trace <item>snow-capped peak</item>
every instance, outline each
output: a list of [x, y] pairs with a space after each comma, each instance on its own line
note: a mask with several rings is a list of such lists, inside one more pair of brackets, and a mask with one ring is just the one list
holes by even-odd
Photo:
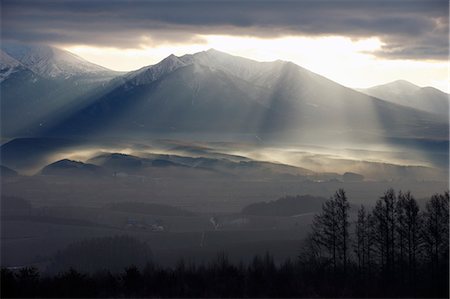
[[281, 62], [274, 62], [262, 63], [248, 59], [231, 55], [214, 49], [208, 49], [210, 50], [200, 52], [193, 54], [188, 54], [178, 57], [172, 54], [167, 57], [158, 63], [154, 65], [144, 67], [136, 71], [129, 73], [125, 78], [129, 80], [135, 85], [140, 85], [147, 84], [159, 79], [164, 75], [172, 72], [182, 67], [194, 64], [200, 65], [211, 69], [218, 70], [243, 79], [246, 80], [251, 80], [260, 77], [262, 73], [267, 73], [276, 66], [280, 66]]
[[172, 72], [174, 70], [187, 65], [187, 63], [178, 57], [173, 54], [171, 54], [171, 55], [162, 60], [162, 61], [153, 67], [152, 67], [154, 71], [162, 73]]
[[0, 50], [0, 82], [4, 81], [8, 76], [22, 68], [22, 67], [21, 63], [6, 53], [4, 51]]
[[103, 75], [111, 71], [105, 68], [89, 62], [78, 56], [67, 51], [43, 45], [29, 45], [14, 43], [2, 43], [2, 50], [8, 55], [18, 61], [22, 65], [35, 73], [45, 77], [54, 78], [65, 78], [95, 75]]
[[131, 79], [134, 84], [137, 85], [147, 84], [154, 81], [158, 79], [164, 75], [172, 72], [181, 67], [185, 66], [189, 64], [173, 54], [171, 54], [160, 62], [158, 64], [144, 67], [125, 76], [129, 79]]
[[286, 62], [279, 61], [269, 62], [260, 62], [246, 58], [236, 56], [211, 48], [211, 49], [191, 55], [182, 56], [181, 59], [191, 59], [197, 63], [221, 71], [238, 78], [258, 84], [265, 80], [262, 78], [269, 74], [276, 72], [277, 69], [283, 66]]
[[0, 50], [0, 66], [1, 68], [8, 67], [15, 67], [21, 65], [21, 63], [6, 53], [4, 51]]

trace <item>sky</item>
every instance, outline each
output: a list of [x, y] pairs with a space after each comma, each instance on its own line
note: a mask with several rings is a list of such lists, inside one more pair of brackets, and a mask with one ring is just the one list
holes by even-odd
[[400, 79], [408, 80], [420, 86], [431, 86], [449, 92], [449, 65], [448, 61], [449, 41], [449, 4], [447, 0], [312, 0], [286, 1], [282, 0], [206, 1], [177, 0], [155, 1], [80, 0], [76, 1], [2, 0], [2, 40], [47, 44], [68, 50], [90, 61], [115, 70], [128, 71], [156, 63], [171, 54], [179, 55], [195, 53], [211, 48], [260, 61], [285, 60], [290, 61], [349, 87], [368, 87]]

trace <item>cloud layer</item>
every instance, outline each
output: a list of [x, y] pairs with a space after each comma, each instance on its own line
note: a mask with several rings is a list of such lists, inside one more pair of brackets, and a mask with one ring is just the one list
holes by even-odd
[[364, 0], [344, 1], [340, 0], [270, 1], [249, 0], [245, 1], [136, 1], [98, 0], [94, 1], [80, 0], [76, 1], [2, 0], [2, 39], [55, 44], [78, 44], [124, 48], [138, 48], [142, 46], [154, 46], [164, 44], [203, 43], [199, 35], [222, 34], [268, 38], [291, 35], [308, 36], [340, 35], [355, 38], [379, 37], [384, 44], [383, 48], [374, 54], [381, 57], [408, 59], [423, 59], [444, 60], [448, 59], [448, 0], [386, 0], [376, 1]]

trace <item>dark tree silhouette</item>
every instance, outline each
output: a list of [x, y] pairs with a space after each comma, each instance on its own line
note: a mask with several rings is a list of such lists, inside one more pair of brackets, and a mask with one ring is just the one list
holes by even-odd
[[140, 292], [139, 293], [139, 288], [142, 284], [141, 280], [143, 279], [139, 270], [136, 265], [131, 265], [131, 266], [125, 269], [125, 273], [122, 277], [125, 294], [128, 296], [134, 297], [138, 295]]
[[[1, 269], [1, 297], [30, 297], [53, 298], [75, 297], [86, 298], [136, 297], [157, 298], [185, 298], [238, 297], [242, 298], [263, 297], [359, 297], [431, 297], [448, 298], [449, 294], [449, 236], [448, 214], [449, 194], [436, 194], [427, 202], [423, 214], [412, 194], [399, 192], [397, 197], [391, 188], [377, 202], [370, 212], [363, 205], [358, 211], [358, 216], [354, 226], [348, 225], [350, 208], [344, 190], [338, 190], [331, 199], [324, 203], [322, 212], [315, 217], [312, 232], [305, 241], [298, 260], [277, 264], [269, 253], [262, 257], [256, 255], [250, 264], [232, 264], [225, 254], [218, 255], [217, 259], [206, 265], [188, 264], [182, 260], [173, 268], [163, 268], [151, 262], [134, 266], [130, 265], [119, 272], [100, 271], [92, 274], [79, 272], [72, 268], [53, 274], [40, 275], [35, 268]], [[147, 253], [147, 249], [142, 251], [142, 243], [126, 239], [130, 243], [125, 248], [128, 252]], [[77, 243], [84, 244], [81, 248], [102, 245], [98, 238], [93, 241]], [[107, 239], [107, 244], [115, 244], [119, 239]], [[349, 247], [353, 248], [354, 256], [347, 252]], [[133, 249], [128, 246], [135, 246], [138, 250]]]
[[355, 231], [354, 252], [357, 259], [358, 268], [362, 275], [362, 273], [370, 272], [370, 268], [372, 263], [373, 250], [374, 251], [372, 239], [373, 234], [372, 229], [372, 223], [373, 218], [371, 214], [366, 212], [365, 206], [361, 206], [358, 212], [358, 217], [355, 226]]
[[96, 295], [95, 289], [93, 285], [93, 281], [85, 274], [79, 272], [73, 268], [70, 268], [69, 270], [60, 274], [56, 276], [54, 284], [57, 291], [54, 295], [59, 296], [66, 298], [82, 298], [91, 297]]
[[426, 205], [426, 210], [424, 214], [424, 226], [422, 230], [426, 248], [430, 262], [436, 266], [439, 264], [440, 260], [448, 257], [449, 239], [448, 235], [449, 229], [448, 223], [449, 221], [449, 193], [447, 192], [443, 195], [439, 194], [433, 195], [430, 201]]
[[344, 190], [340, 188], [335, 194], [333, 199], [336, 203], [337, 215], [338, 231], [340, 236], [338, 237], [339, 243], [338, 249], [340, 254], [340, 260], [342, 261], [344, 274], [346, 273], [347, 266], [348, 260], [349, 236], [349, 212], [350, 206]]
[[426, 204], [424, 216], [424, 223], [422, 233], [424, 242], [425, 256], [430, 269], [430, 277], [436, 291], [440, 287], [438, 286], [448, 284], [449, 278], [448, 268], [449, 270], [449, 193], [448, 191], [443, 194], [436, 194], [432, 196], [430, 201]]
[[342, 265], [345, 274], [348, 260], [349, 234], [349, 208], [350, 208], [344, 189], [339, 189], [330, 200], [326, 201], [323, 205], [322, 212], [315, 217], [313, 221], [311, 239], [316, 245], [325, 249], [327, 256], [331, 259], [331, 263], [335, 272], [337, 271], [337, 267]]
[[18, 292], [18, 284], [15, 277], [14, 272], [8, 269], [4, 268], [1, 269], [0, 278], [0, 287], [1, 297], [4, 298], [8, 298], [17, 296]]
[[420, 231], [422, 224], [422, 218], [419, 212], [419, 207], [416, 201], [410, 192], [403, 193], [399, 192], [396, 206], [397, 226], [396, 230], [398, 243], [397, 249], [398, 253], [398, 261], [402, 278], [403, 280], [405, 273], [408, 273], [408, 279], [410, 283], [416, 279], [416, 274], [417, 258], [419, 253], [419, 249], [422, 242]]
[[335, 272], [337, 267], [338, 251], [338, 241], [339, 235], [337, 213], [336, 204], [334, 200], [330, 199], [323, 204], [322, 212], [314, 217], [312, 226], [311, 241], [315, 243], [313, 247], [318, 247], [321, 253], [323, 248], [327, 257], [331, 259], [331, 263]]
[[25, 298], [32, 297], [37, 293], [39, 285], [39, 281], [40, 275], [36, 267], [26, 267], [21, 269], [20, 269], [17, 275], [17, 282], [19, 286], [17, 290], [21, 297]]
[[395, 193], [393, 189], [389, 189], [385, 193], [376, 203], [376, 205], [373, 211], [374, 223], [374, 239], [382, 271], [385, 273], [384, 277], [386, 277], [387, 281], [391, 281], [394, 268], [395, 252], [395, 248], [397, 244], [395, 239], [396, 219], [396, 210], [395, 212], [396, 198]]

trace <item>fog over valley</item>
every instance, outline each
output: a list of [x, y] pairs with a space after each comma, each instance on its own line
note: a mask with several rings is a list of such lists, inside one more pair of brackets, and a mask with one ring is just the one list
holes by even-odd
[[0, 212], [1, 298], [123, 298], [127, 297], [164, 298], [288, 298], [448, 297], [449, 136], [448, 51], [448, 3], [439, 0], [382, 2], [378, 1], [215, 1], [126, 1], [24, 1], [2, 1], [2, 39], [0, 45]]

